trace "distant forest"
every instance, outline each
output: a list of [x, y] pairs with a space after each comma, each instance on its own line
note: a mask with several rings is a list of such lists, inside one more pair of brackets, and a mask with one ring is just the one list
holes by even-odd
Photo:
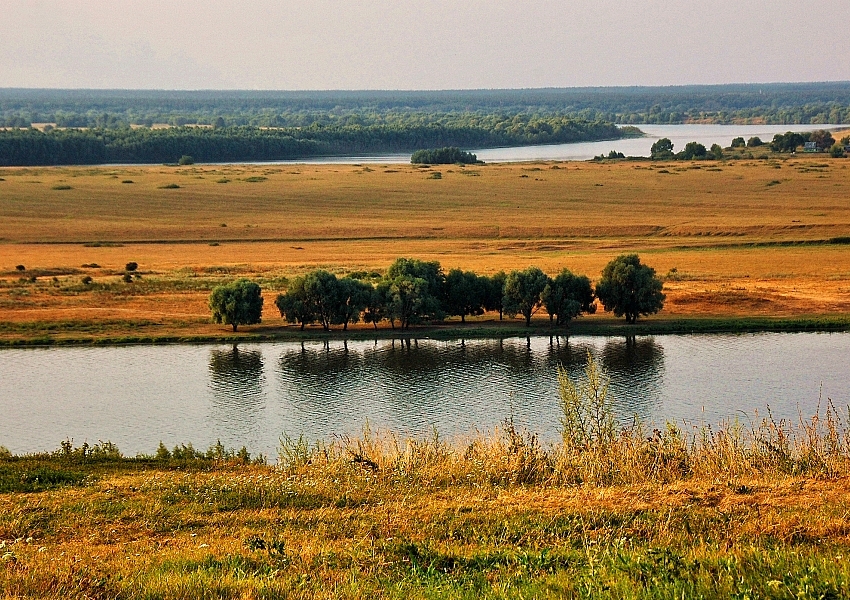
[[724, 124], [801, 124], [850, 123], [850, 82], [786, 84], [748, 84], [697, 86], [534, 89], [522, 90], [398, 91], [163, 91], [0, 89], [0, 126], [28, 127], [31, 123], [55, 123], [61, 127], [114, 127], [160, 123], [175, 125], [198, 124], [231, 126], [292, 127], [355, 125], [392, 125], [402, 119], [422, 118], [426, 122], [434, 115], [558, 117], [629, 124], [702, 122]]
[[[826, 83], [699, 86], [442, 91], [189, 91], [0, 89], [0, 149], [0, 165], [24, 165], [174, 162], [186, 154], [201, 162], [281, 160], [323, 156], [399, 152], [453, 146], [465, 149], [618, 139], [636, 133], [633, 129], [615, 127], [614, 123], [637, 126], [648, 123], [737, 123], [798, 124], [850, 123], [850, 82]], [[45, 122], [53, 125], [44, 132], [28, 128]], [[151, 127], [163, 124], [172, 126], [166, 130]]]

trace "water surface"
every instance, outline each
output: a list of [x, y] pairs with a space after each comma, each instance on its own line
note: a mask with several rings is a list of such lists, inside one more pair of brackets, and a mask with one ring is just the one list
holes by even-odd
[[394, 340], [318, 343], [281, 343], [25, 349], [0, 349], [0, 444], [17, 453], [54, 449], [66, 437], [78, 443], [111, 439], [126, 453], [153, 452], [161, 439], [167, 446], [188, 442], [204, 448], [220, 439], [226, 446], [242, 446], [274, 456], [282, 432], [316, 439], [358, 433], [367, 420], [372, 427], [414, 436], [428, 435], [434, 428], [447, 437], [491, 430], [512, 414], [516, 423], [552, 440], [558, 436], [559, 408], [556, 392], [556, 367], [562, 363], [575, 377], [582, 369], [589, 350], [611, 374], [611, 394], [618, 416], [625, 421], [637, 416], [649, 422], [712, 423], [735, 417], [747, 421], [765, 413], [768, 405], [778, 419], [812, 415], [821, 395], [846, 408], [850, 399], [850, 334], [802, 334], [660, 336], [629, 338], [581, 337], [540, 337], [466, 341]]
[[[802, 132], [820, 129], [835, 129], [847, 127], [836, 125], [711, 125], [699, 124], [653, 125], [637, 125], [647, 135], [643, 137], [608, 141], [532, 146], [470, 149], [479, 159], [488, 162], [519, 162], [549, 160], [561, 161], [572, 160], [588, 160], [601, 154], [607, 155], [609, 151], [616, 150], [628, 156], [649, 156], [652, 144], [664, 137], [671, 139], [675, 151], [683, 150], [686, 143], [696, 141], [709, 148], [716, 143], [724, 147], [729, 147], [733, 138], [742, 137], [746, 140], [758, 136], [767, 144], [775, 134], [790, 131]], [[389, 164], [410, 163], [410, 152], [378, 155], [327, 157], [286, 161], [274, 161], [273, 164]], [[753, 152], [758, 153], [759, 149], [754, 147]]]

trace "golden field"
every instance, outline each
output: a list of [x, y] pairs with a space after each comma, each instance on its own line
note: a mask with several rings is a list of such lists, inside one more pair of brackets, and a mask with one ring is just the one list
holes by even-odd
[[[666, 280], [667, 304], [657, 318], [752, 316], [843, 316], [850, 313], [850, 244], [827, 241], [850, 236], [850, 160], [811, 156], [766, 155], [767, 159], [687, 162], [540, 163], [420, 168], [409, 165], [320, 165], [148, 166], [0, 169], [0, 300], [7, 323], [31, 324], [29, 332], [54, 322], [122, 321], [119, 330], [138, 320], [161, 330], [216, 334], [223, 329], [206, 324], [208, 287], [235, 275], [260, 278], [266, 290], [265, 330], [283, 327], [272, 302], [287, 277], [321, 266], [338, 273], [384, 270], [399, 255], [440, 261], [445, 269], [457, 267], [488, 273], [536, 265], [552, 275], [564, 267], [597, 279], [604, 264], [621, 252], [636, 252]], [[120, 281], [125, 262], [136, 261], [143, 278], [129, 285]], [[85, 274], [94, 278], [90, 289], [77, 285]], [[20, 336], [14, 326], [0, 336]]]

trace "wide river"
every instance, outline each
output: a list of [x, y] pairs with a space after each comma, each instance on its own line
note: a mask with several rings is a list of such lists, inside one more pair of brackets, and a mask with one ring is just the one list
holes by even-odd
[[317, 343], [79, 347], [0, 350], [0, 444], [17, 453], [56, 449], [62, 439], [73, 438], [75, 444], [110, 439], [126, 454], [152, 453], [161, 439], [167, 446], [189, 442], [204, 449], [219, 439], [228, 447], [245, 446], [274, 458], [282, 434], [329, 440], [335, 435], [357, 434], [364, 425], [420, 438], [436, 429], [444, 438], [491, 431], [512, 414], [516, 424], [538, 433], [544, 441], [557, 439], [559, 423], [556, 370], [562, 363], [574, 377], [582, 371], [589, 350], [611, 375], [610, 393], [618, 416], [626, 422], [636, 416], [657, 426], [667, 420], [686, 425], [713, 424], [736, 418], [747, 424], [766, 415], [768, 406], [775, 418], [809, 417], [830, 398], [841, 409], [850, 404], [850, 334], [790, 334], [710, 335], [635, 337], [539, 337], [496, 340], [393, 340]]
[[[470, 149], [481, 160], [488, 162], [518, 162], [548, 160], [588, 160], [601, 154], [607, 155], [609, 151], [616, 150], [628, 156], [649, 156], [651, 147], [656, 140], [667, 137], [674, 143], [674, 151], [682, 150], [687, 142], [696, 141], [709, 148], [716, 143], [724, 147], [729, 147], [733, 138], [742, 137], [747, 141], [752, 137], [759, 137], [767, 144], [775, 134], [790, 131], [802, 132], [820, 129], [846, 129], [848, 125], [714, 125], [694, 124], [660, 125], [647, 124], [637, 126], [645, 133], [645, 137], [609, 141], [517, 147]], [[330, 157], [289, 161], [274, 161], [281, 164], [299, 163], [330, 164], [372, 163], [383, 164], [410, 163], [410, 153], [378, 155]]]

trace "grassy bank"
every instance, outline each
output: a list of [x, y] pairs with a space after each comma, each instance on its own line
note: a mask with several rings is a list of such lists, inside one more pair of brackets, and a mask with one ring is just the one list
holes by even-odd
[[482, 320], [470, 319], [469, 323], [452, 322], [414, 327], [407, 330], [393, 329], [383, 324], [378, 330], [368, 326], [353, 327], [345, 332], [338, 328], [327, 332], [315, 325], [302, 331], [296, 326], [246, 326], [234, 334], [229, 327], [213, 326], [203, 322], [164, 325], [156, 322], [127, 320], [0, 323], [0, 347], [146, 344], [259, 342], [402, 339], [420, 338], [449, 340], [462, 339], [497, 339], [536, 336], [630, 336], [692, 334], [719, 334], [821, 332], [850, 332], [850, 316], [813, 316], [793, 318], [739, 317], [716, 318], [708, 316], [676, 319], [659, 317], [648, 318], [632, 325], [610, 317], [580, 319], [561, 327], [551, 326], [546, 318], [533, 321], [529, 328], [519, 320], [500, 321], [492, 319]]
[[449, 442], [439, 439], [407, 440], [370, 433], [321, 445], [285, 438], [277, 466], [252, 463], [249, 456], [215, 447], [204, 453], [183, 447], [146, 457], [124, 458], [109, 444], [74, 449], [68, 444], [53, 454], [16, 457], [0, 451], [0, 595], [25, 598], [557, 598], [840, 598], [850, 594], [848, 519], [850, 447], [845, 426], [831, 411], [797, 426], [768, 422], [749, 428], [735, 424], [719, 429], [644, 431], [638, 427], [615, 432], [593, 417], [555, 446], [542, 446], [531, 433], [516, 430], [509, 422], [493, 435]]

